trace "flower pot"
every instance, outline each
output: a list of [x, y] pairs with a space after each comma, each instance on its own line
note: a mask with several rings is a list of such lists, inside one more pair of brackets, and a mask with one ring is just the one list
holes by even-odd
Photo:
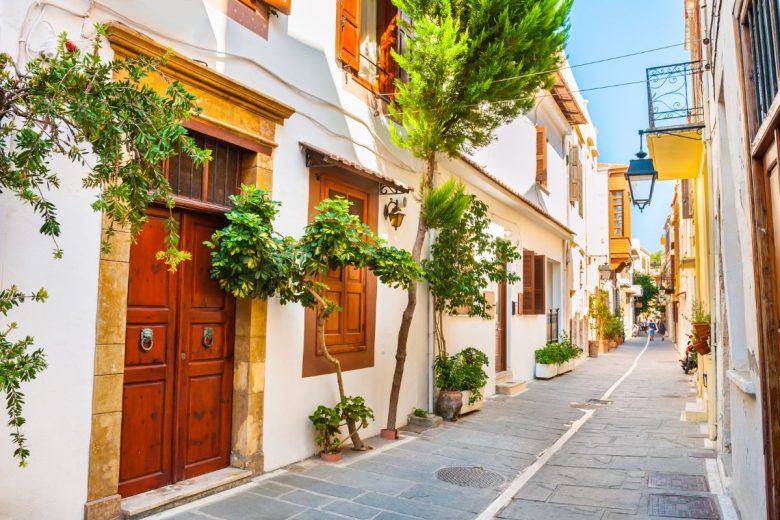
[[617, 347], [617, 341], [614, 339], [612, 339], [608, 341], [608, 346], [609, 350], [611, 350]]
[[390, 440], [397, 440], [398, 438], [398, 434], [397, 430], [380, 429], [380, 437]]
[[705, 355], [711, 353], [711, 348], [706, 340], [701, 340], [693, 344], [694, 349], [701, 355]]
[[535, 377], [539, 379], [549, 379], [553, 378], [558, 375], [558, 368], [559, 368], [557, 364], [544, 364], [536, 363], [535, 370]]
[[342, 454], [340, 451], [335, 453], [330, 453], [322, 452], [320, 453], [320, 457], [323, 461], [330, 462], [337, 462], [341, 460], [342, 460]]
[[604, 353], [608, 353], [609, 350], [608, 345], [608, 340], [600, 340], [598, 341], [599, 347], [599, 353], [604, 354]]
[[573, 365], [573, 360], [569, 360], [558, 365], [558, 374], [561, 375], [569, 372], [573, 370], [574, 366]]
[[710, 336], [710, 324], [706, 322], [702, 323], [693, 323], [692, 326], [694, 330], [695, 335], [699, 338], [704, 341], [708, 340]]
[[459, 415], [462, 415], [476, 411], [481, 409], [484, 403], [484, 399], [476, 400], [473, 404], [469, 404], [472, 395], [472, 391], [462, 391], [462, 407]]
[[599, 353], [599, 341], [589, 341], [588, 344], [588, 353], [589, 357], [598, 357]]
[[436, 405], [436, 412], [446, 421], [456, 421], [463, 405], [463, 392], [459, 391], [455, 391], [441, 390], [438, 395]]

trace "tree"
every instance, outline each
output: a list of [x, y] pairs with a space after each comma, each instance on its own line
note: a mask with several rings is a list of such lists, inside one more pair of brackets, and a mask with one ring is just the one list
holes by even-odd
[[[432, 224], [424, 218], [426, 195], [433, 189], [438, 153], [453, 156], [487, 145], [496, 129], [534, 106], [537, 91], [551, 87], [552, 73], [559, 65], [568, 30], [568, 16], [573, 0], [393, 0], [394, 4], [412, 20], [405, 29], [412, 35], [403, 54], [393, 53], [394, 58], [407, 75], [408, 81], [395, 80], [396, 93], [390, 109], [394, 119], [401, 122], [403, 130], [398, 130], [392, 122], [390, 128], [395, 144], [409, 151], [424, 164], [420, 190], [423, 202], [412, 252], [413, 260], [420, 261], [425, 234]], [[409, 333], [416, 306], [416, 283], [408, 288], [407, 305], [403, 313], [397, 340], [396, 361], [389, 402], [387, 430], [395, 431], [398, 402], [403, 375]]]
[[633, 283], [642, 286], [642, 296], [638, 299], [642, 304], [642, 312], [651, 313], [654, 309], [657, 302], [656, 296], [658, 295], [659, 290], [652, 276], [648, 274], [638, 272], [633, 274]]
[[[506, 265], [520, 259], [520, 254], [510, 242], [502, 238], [491, 236], [488, 231], [490, 222], [487, 216], [487, 206], [475, 196], [467, 196], [468, 206], [460, 219], [443, 226], [439, 231], [431, 248], [431, 259], [422, 261], [424, 275], [433, 296], [434, 316], [434, 332], [439, 358], [447, 357], [442, 314], [455, 312], [459, 308], [468, 308], [468, 316], [489, 317], [492, 306], [485, 297], [484, 290], [489, 282], [502, 283], [514, 283], [520, 280], [519, 276], [506, 269]], [[456, 185], [452, 180], [441, 187], [442, 191]], [[451, 189], [464, 190], [462, 185]], [[433, 205], [430, 201], [426, 206], [430, 209]]]
[[[229, 224], [223, 229], [215, 232], [211, 242], [205, 242], [213, 251], [211, 276], [218, 281], [223, 290], [237, 297], [266, 299], [277, 296], [283, 304], [294, 302], [317, 310], [317, 335], [325, 357], [334, 366], [341, 403], [347, 399], [339, 360], [329, 352], [325, 338], [325, 323], [332, 314], [340, 310], [337, 304], [325, 297], [329, 287], [321, 281], [329, 270], [367, 267], [384, 283], [393, 287], [407, 287], [420, 276], [419, 266], [413, 261], [409, 252], [389, 246], [354, 215], [349, 213], [349, 202], [344, 198], [325, 199], [316, 206], [317, 213], [305, 229], [303, 236], [299, 239], [278, 234], [272, 226], [280, 204], [270, 199], [267, 193], [257, 188], [242, 185], [242, 194], [231, 198], [236, 207], [227, 214]], [[355, 449], [364, 448], [352, 415], [347, 414], [347, 424]]]
[[[210, 152], [198, 149], [180, 122], [199, 112], [195, 98], [176, 81], [168, 82], [165, 92], [159, 94], [142, 83], [145, 77], [159, 72], [167, 57], [150, 58], [144, 56], [101, 61], [99, 51], [105, 32], [98, 24], [97, 34], [89, 50], [84, 52], [62, 33], [55, 55], [44, 54], [29, 61], [23, 69], [7, 54], [0, 54], [0, 191], [14, 195], [42, 219], [40, 233], [54, 240], [54, 258], [61, 258], [63, 253], [56, 241], [62, 231], [56, 208], [47, 195], [60, 186], [60, 173], [49, 168], [53, 156], [63, 156], [89, 169], [82, 180], [84, 187], [100, 190], [91, 206], [105, 216], [109, 224], [102, 241], [102, 251], [108, 251], [115, 226], [126, 227], [134, 234], [139, 232], [146, 220], [145, 209], [154, 202], [173, 208], [171, 189], [162, 167], [164, 160], [181, 151], [200, 164], [210, 159]], [[0, 391], [4, 393], [12, 440], [16, 447], [14, 455], [23, 467], [29, 455], [22, 432], [24, 395], [20, 392], [21, 384], [36, 377], [46, 367], [43, 349], [30, 350], [35, 343], [32, 337], [14, 341], [8, 336], [18, 325], [11, 323], [10, 328], [0, 334]], [[166, 250], [157, 254], [172, 270], [190, 254], [178, 249], [177, 223], [172, 217], [167, 224]], [[0, 290], [0, 314], [4, 316], [27, 299], [42, 301], [48, 296], [43, 289], [29, 295], [13, 286]]]

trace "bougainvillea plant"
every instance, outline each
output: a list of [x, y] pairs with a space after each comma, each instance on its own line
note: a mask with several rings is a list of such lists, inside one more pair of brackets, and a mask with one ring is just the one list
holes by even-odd
[[[61, 234], [61, 223], [50, 193], [59, 188], [63, 171], [51, 168], [51, 161], [57, 156], [64, 157], [83, 168], [82, 185], [97, 192], [91, 208], [102, 213], [108, 223], [101, 245], [103, 251], [109, 251], [114, 228], [121, 227], [138, 234], [146, 220], [145, 209], [154, 202], [173, 208], [173, 196], [163, 168], [165, 159], [180, 152], [188, 155], [199, 165], [210, 159], [210, 152], [198, 148], [181, 123], [199, 111], [195, 97], [176, 81], [168, 81], [164, 92], [157, 92], [144, 83], [145, 78], [155, 73], [165, 78], [162, 68], [168, 56], [117, 58], [110, 61], [100, 60], [99, 51], [106, 34], [104, 27], [96, 25], [96, 36], [85, 50], [61, 34], [56, 53], [39, 55], [24, 64], [18, 63], [8, 54], [0, 53], [0, 194], [17, 198], [41, 219], [40, 233], [53, 239], [55, 259], [64, 255], [56, 240]], [[43, 350], [32, 350], [33, 339], [12, 340], [8, 330], [0, 335], [0, 392], [4, 393], [15, 450], [14, 455], [23, 466], [30, 454], [20, 429], [23, 424], [21, 383], [33, 379], [45, 366]], [[166, 249], [157, 254], [172, 270], [190, 254], [180, 250], [176, 221], [172, 218], [167, 221]], [[0, 312], [3, 316], [27, 299], [42, 301], [47, 297], [45, 290], [28, 295], [15, 287], [0, 290]]]

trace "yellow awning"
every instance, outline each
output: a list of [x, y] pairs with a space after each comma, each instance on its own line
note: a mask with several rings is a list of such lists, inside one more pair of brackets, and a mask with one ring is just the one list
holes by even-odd
[[654, 165], [658, 173], [658, 180], [693, 179], [699, 174], [704, 149], [702, 141], [701, 129], [684, 129], [662, 133], [646, 134], [648, 149]]

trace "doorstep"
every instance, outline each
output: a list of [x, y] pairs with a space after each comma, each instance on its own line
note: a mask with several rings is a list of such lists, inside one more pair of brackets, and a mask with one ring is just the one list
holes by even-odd
[[237, 486], [248, 482], [253, 475], [252, 471], [229, 467], [143, 493], [125, 498], [121, 502], [122, 519], [139, 519]]

